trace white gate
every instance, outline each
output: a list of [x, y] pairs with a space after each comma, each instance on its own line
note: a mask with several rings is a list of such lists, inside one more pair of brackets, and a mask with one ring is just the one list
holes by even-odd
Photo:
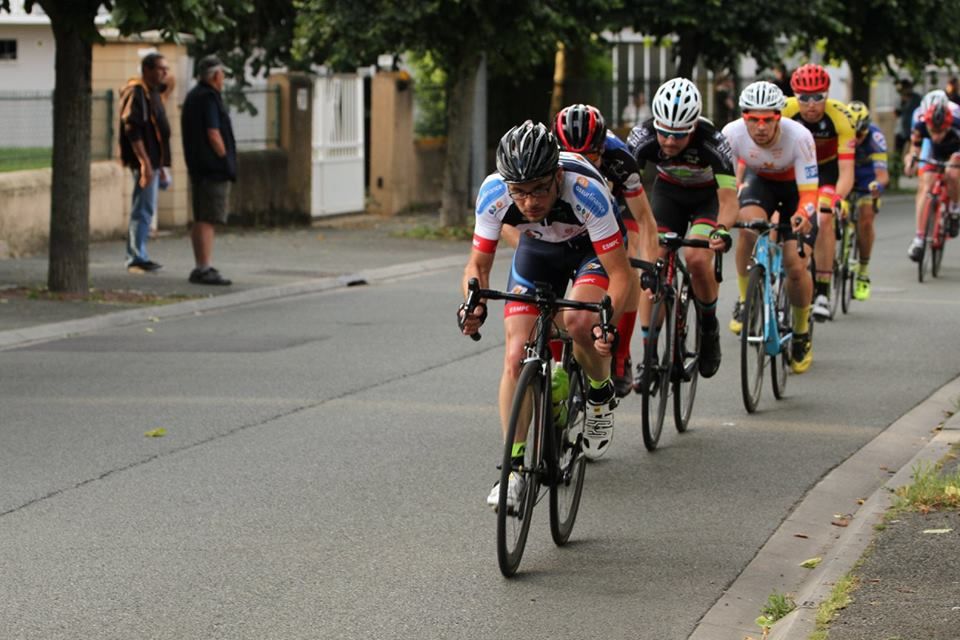
[[312, 159], [311, 216], [316, 217], [333, 214], [364, 211], [365, 206], [364, 163], [364, 80], [359, 74], [338, 74], [317, 78], [314, 88]]

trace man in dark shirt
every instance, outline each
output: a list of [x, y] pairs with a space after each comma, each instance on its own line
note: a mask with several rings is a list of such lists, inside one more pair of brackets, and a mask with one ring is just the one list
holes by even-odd
[[133, 169], [134, 187], [126, 251], [128, 271], [140, 273], [157, 271], [161, 265], [149, 259], [146, 244], [157, 207], [158, 189], [169, 182], [170, 152], [170, 128], [161, 97], [169, 69], [164, 57], [158, 53], [151, 53], [143, 57], [141, 64], [141, 77], [131, 79], [121, 92], [121, 122], [120, 133], [121, 155], [124, 165]]
[[899, 106], [895, 109], [895, 113], [898, 118], [899, 125], [896, 131], [895, 140], [896, 152], [897, 156], [902, 156], [904, 152], [906, 144], [910, 137], [913, 126], [912, 118], [914, 110], [920, 105], [921, 97], [913, 88], [913, 82], [909, 79], [904, 79], [900, 81], [900, 92], [901, 100]]
[[215, 225], [226, 224], [230, 182], [236, 181], [237, 158], [235, 141], [229, 116], [221, 96], [225, 77], [224, 66], [216, 56], [207, 56], [198, 63], [198, 84], [187, 94], [181, 113], [181, 126], [184, 154], [190, 179], [193, 220], [191, 237], [196, 266], [189, 276], [189, 281], [196, 284], [217, 285], [230, 285], [231, 281], [223, 277], [211, 264]]

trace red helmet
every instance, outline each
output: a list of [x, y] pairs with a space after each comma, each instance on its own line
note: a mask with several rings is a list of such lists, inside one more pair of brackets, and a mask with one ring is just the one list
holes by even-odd
[[950, 127], [953, 121], [953, 113], [947, 104], [938, 103], [931, 105], [923, 115], [923, 119], [927, 126], [940, 131]]
[[830, 83], [830, 77], [822, 66], [814, 64], [806, 64], [796, 69], [793, 73], [791, 77], [790, 85], [795, 93], [816, 93], [825, 92], [829, 89]]
[[576, 104], [563, 108], [557, 113], [554, 123], [554, 131], [561, 149], [572, 152], [581, 153], [601, 152], [604, 147], [606, 136], [606, 128], [604, 119], [598, 108], [588, 105]]

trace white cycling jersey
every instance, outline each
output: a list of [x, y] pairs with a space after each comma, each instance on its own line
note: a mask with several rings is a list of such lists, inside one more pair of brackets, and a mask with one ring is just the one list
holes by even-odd
[[622, 233], [616, 205], [604, 179], [594, 165], [577, 153], [560, 152], [560, 166], [564, 171], [558, 199], [546, 217], [541, 222], [529, 222], [509, 196], [507, 185], [498, 172], [489, 175], [482, 184], [477, 197], [475, 227], [473, 245], [475, 249], [487, 253], [495, 252], [503, 224], [514, 226], [524, 235], [543, 242], [562, 243], [588, 235], [598, 256], [622, 245]]
[[801, 190], [808, 188], [816, 189], [818, 185], [818, 171], [815, 142], [813, 136], [802, 124], [790, 119], [779, 120], [779, 133], [774, 142], [768, 146], [762, 147], [756, 144], [750, 136], [743, 118], [726, 124], [722, 132], [729, 142], [735, 159], [757, 175], [766, 179], [777, 181], [795, 181]]

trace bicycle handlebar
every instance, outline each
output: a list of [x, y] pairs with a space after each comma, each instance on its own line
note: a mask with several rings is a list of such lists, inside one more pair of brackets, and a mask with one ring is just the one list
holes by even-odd
[[[464, 319], [471, 314], [483, 300], [500, 300], [530, 303], [542, 309], [557, 309], [557, 308], [592, 311], [599, 313], [601, 326], [605, 327], [609, 325], [613, 314], [612, 301], [608, 295], [604, 295], [600, 302], [596, 303], [560, 298], [556, 296], [550, 287], [538, 283], [535, 293], [531, 294], [523, 294], [480, 288], [478, 278], [471, 278], [468, 282], [468, 295], [465, 305]], [[469, 336], [475, 341], [479, 341], [481, 337], [479, 331]], [[463, 328], [463, 320], [459, 325]]]
[[[682, 247], [702, 248], [711, 249], [709, 241], [700, 239], [690, 239], [684, 238], [675, 233], [666, 233], [660, 237], [659, 244], [672, 251], [675, 251]], [[632, 267], [655, 274], [659, 272], [658, 265], [636, 258], [629, 258]], [[714, 275], [717, 282], [721, 283], [723, 279], [722, 271], [723, 257], [723, 250], [715, 250]]]
[[[734, 223], [734, 228], [747, 229], [757, 231], [762, 233], [772, 231], [784, 232], [792, 230], [792, 225], [788, 222], [783, 222], [773, 223], [767, 220], [754, 220], [745, 222], [739, 221]], [[805, 257], [804, 242], [798, 239], [798, 253], [801, 258]]]

